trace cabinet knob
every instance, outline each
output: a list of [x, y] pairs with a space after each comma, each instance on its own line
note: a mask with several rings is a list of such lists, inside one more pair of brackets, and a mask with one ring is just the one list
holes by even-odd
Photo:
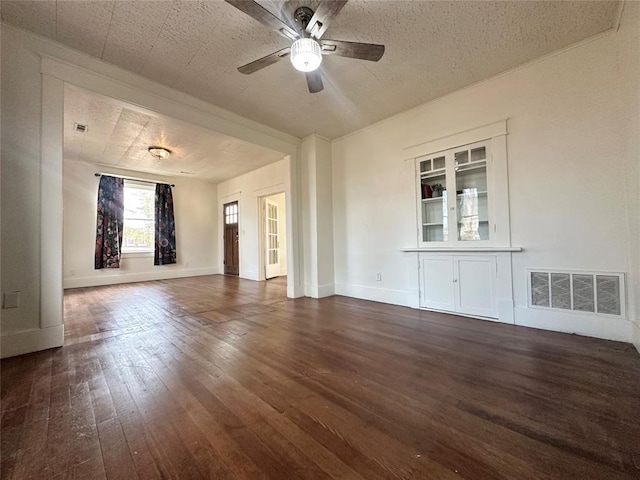
[[456, 283], [458, 282], [458, 279], [454, 279], [453, 282]]

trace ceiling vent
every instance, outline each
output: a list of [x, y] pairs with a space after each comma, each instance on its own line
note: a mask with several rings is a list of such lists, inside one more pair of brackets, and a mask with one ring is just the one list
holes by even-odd
[[74, 123], [74, 131], [78, 132], [83, 134], [87, 132], [89, 126], [81, 124], [77, 123]]

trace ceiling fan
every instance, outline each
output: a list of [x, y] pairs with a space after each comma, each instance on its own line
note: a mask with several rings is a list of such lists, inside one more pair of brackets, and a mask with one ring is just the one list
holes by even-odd
[[383, 56], [385, 49], [384, 45], [321, 39], [331, 22], [343, 8], [348, 0], [325, 0], [321, 1], [315, 12], [310, 8], [302, 6], [295, 10], [292, 27], [253, 0], [224, 0], [228, 3], [293, 42], [291, 46], [280, 50], [238, 68], [241, 73], [250, 74], [275, 63], [284, 58], [290, 57], [293, 65], [296, 69], [305, 72], [309, 93], [316, 93], [323, 90], [323, 82], [320, 74], [317, 70], [322, 60], [322, 55], [336, 55], [344, 57], [373, 61], [378, 61]]

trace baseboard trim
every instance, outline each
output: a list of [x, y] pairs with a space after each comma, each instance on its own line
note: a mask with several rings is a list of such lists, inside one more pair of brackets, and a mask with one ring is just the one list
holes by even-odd
[[243, 279], [255, 281], [260, 281], [259, 275], [259, 271], [249, 270], [240, 270], [238, 277]]
[[62, 346], [64, 341], [64, 325], [57, 325], [57, 326], [41, 329], [35, 329], [4, 335], [0, 339], [0, 358], [4, 358], [11, 357]]
[[334, 284], [317, 285], [305, 284], [304, 289], [306, 296], [313, 298], [322, 298], [330, 296], [335, 295], [335, 288]]
[[418, 300], [419, 294], [417, 290], [402, 291], [364, 286], [342, 284], [336, 283], [334, 291], [336, 295], [340, 295], [350, 297], [403, 306], [414, 308], [418, 308]]
[[630, 343], [633, 341], [632, 322], [626, 319], [588, 314], [584, 315], [574, 311], [565, 313], [553, 310], [533, 309], [522, 307], [515, 307], [515, 324], [522, 326], [599, 338]]
[[633, 333], [632, 342], [640, 355], [640, 325], [636, 323], [632, 323], [632, 335]]
[[66, 277], [64, 280], [64, 289], [111, 285], [137, 282], [192, 277], [199, 276], [220, 274], [218, 267], [208, 268], [174, 268], [168, 265], [167, 268], [158, 267], [158, 271], [135, 273], [108, 274], [86, 277]]

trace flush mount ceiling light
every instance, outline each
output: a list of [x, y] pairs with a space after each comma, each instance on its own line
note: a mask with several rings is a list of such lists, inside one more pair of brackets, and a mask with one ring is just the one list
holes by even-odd
[[153, 146], [148, 148], [148, 152], [153, 156], [159, 159], [166, 159], [170, 156], [171, 152], [171, 151], [163, 147]]
[[290, 54], [291, 62], [296, 69], [302, 72], [310, 72], [316, 70], [320, 65], [322, 61], [322, 48], [318, 42], [311, 38], [301, 38], [292, 43]]

